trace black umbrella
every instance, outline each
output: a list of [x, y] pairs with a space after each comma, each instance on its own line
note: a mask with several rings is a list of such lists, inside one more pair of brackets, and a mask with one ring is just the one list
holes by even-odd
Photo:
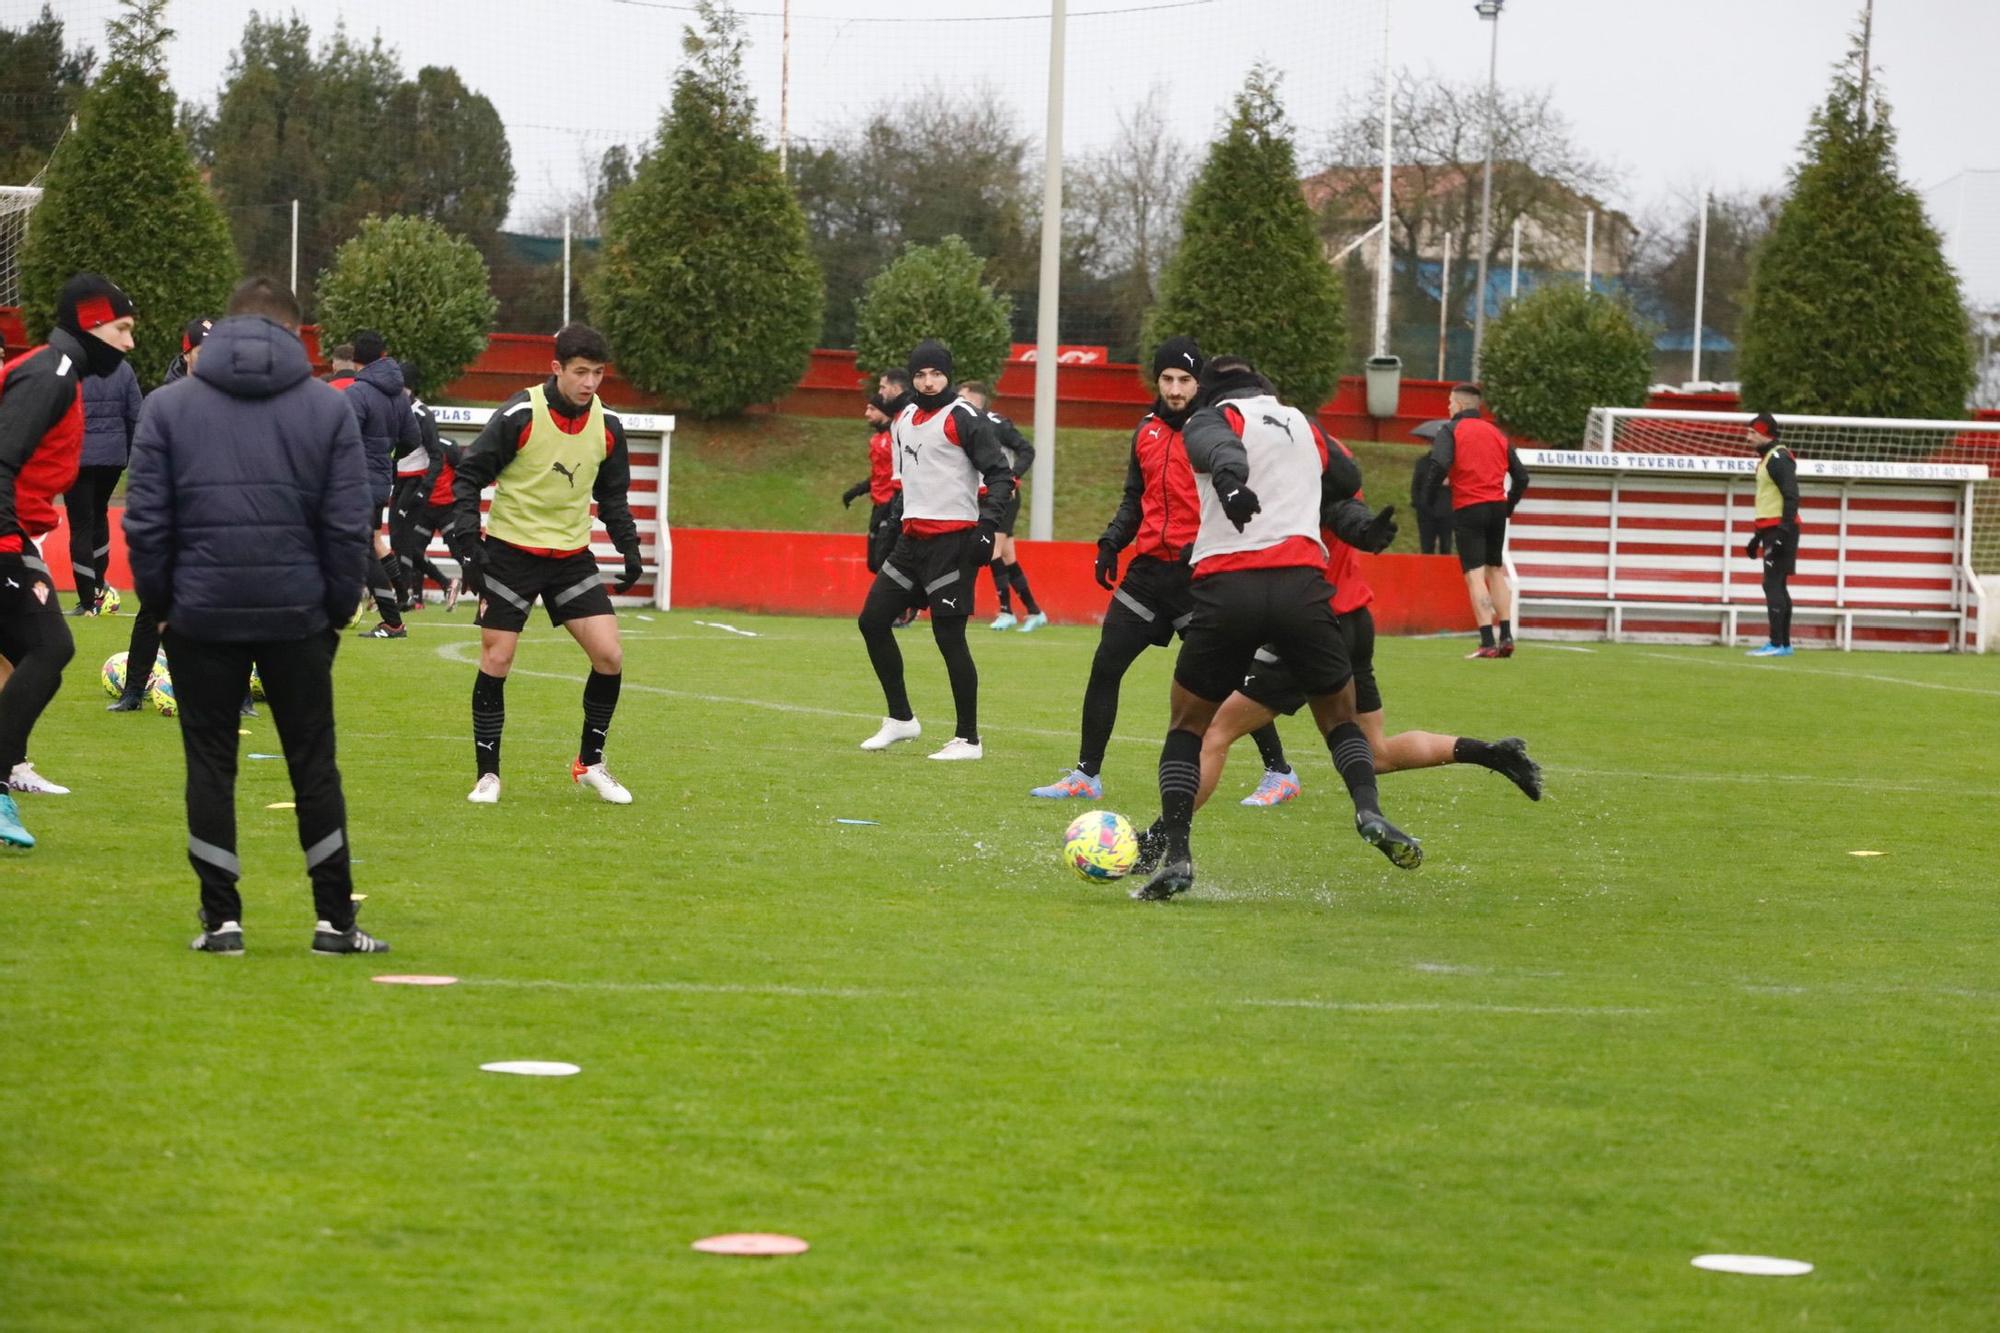
[[1433, 441], [1439, 432], [1451, 423], [1447, 419], [1435, 419], [1421, 424], [1413, 429], [1412, 436], [1427, 441]]

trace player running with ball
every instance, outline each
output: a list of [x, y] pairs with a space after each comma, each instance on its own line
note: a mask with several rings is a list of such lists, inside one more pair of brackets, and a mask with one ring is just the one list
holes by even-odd
[[[455, 514], [446, 538], [468, 587], [478, 595], [481, 655], [472, 706], [478, 781], [466, 799], [474, 803], [496, 804], [500, 796], [500, 745], [505, 716], [504, 689], [519, 639], [538, 596], [552, 624], [565, 628], [585, 651], [593, 668], [583, 690], [583, 738], [570, 776], [608, 802], [629, 805], [633, 796], [607, 771], [602, 754], [622, 682], [622, 649], [615, 615], [591, 547], [591, 501], [625, 563], [615, 591], [627, 592], [643, 575], [638, 533], [628, 503], [630, 464], [623, 424], [597, 396], [611, 357], [607, 342], [596, 330], [574, 323], [557, 332], [551, 376], [503, 403], [457, 463], [452, 485]], [[497, 485], [483, 542], [480, 535], [480, 495], [486, 484]]]
[[1272, 644], [1293, 669], [1355, 806], [1357, 833], [1400, 868], [1415, 869], [1422, 861], [1421, 845], [1389, 822], [1380, 809], [1372, 751], [1357, 721], [1354, 680], [1345, 638], [1333, 613], [1322, 527], [1364, 551], [1381, 551], [1394, 539], [1393, 508], [1372, 517], [1358, 499], [1362, 478], [1351, 456], [1333, 448], [1303, 412], [1280, 401], [1273, 387], [1240, 356], [1210, 360], [1183, 437], [1200, 493], [1201, 520], [1192, 553], [1194, 615], [1185, 631], [1170, 698], [1171, 722], [1158, 765], [1162, 815], [1143, 837], [1140, 869], [1161, 868], [1133, 897], [1163, 901], [1185, 891], [1195, 882], [1189, 835], [1200, 785], [1202, 738], [1221, 705], [1252, 670], [1258, 647]]

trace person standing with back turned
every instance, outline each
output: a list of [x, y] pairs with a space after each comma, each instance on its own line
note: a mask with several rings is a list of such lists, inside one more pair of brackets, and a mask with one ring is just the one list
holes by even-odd
[[[1486, 660], [1513, 656], [1512, 592], [1503, 566], [1507, 521], [1526, 493], [1530, 477], [1504, 433], [1481, 416], [1482, 394], [1478, 385], [1463, 382], [1450, 391], [1451, 420], [1436, 436], [1431, 453], [1431, 490], [1448, 483], [1459, 558], [1480, 635], [1480, 647], [1467, 656]], [[1434, 503], [1434, 493], [1427, 492], [1418, 502], [1420, 510]]]
[[357, 420], [339, 392], [316, 380], [297, 332], [301, 313], [290, 290], [253, 276], [233, 290], [226, 315], [206, 337], [193, 375], [158, 390], [146, 403], [134, 443], [123, 525], [140, 602], [158, 617], [174, 669], [185, 760], [189, 859], [200, 884], [202, 930], [190, 947], [206, 953], [239, 954], [244, 950], [234, 800], [238, 758], [238, 712], [254, 665], [261, 677], [295, 792], [298, 829], [318, 918], [310, 948], [321, 954], [378, 953], [389, 947], [356, 925], [345, 804], [336, 755], [332, 666], [341, 626], [359, 600], [370, 555], [370, 484]]

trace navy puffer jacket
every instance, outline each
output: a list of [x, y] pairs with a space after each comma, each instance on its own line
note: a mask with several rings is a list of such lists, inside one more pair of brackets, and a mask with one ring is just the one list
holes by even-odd
[[241, 642], [297, 640], [347, 622], [361, 598], [370, 545], [370, 486], [355, 416], [340, 392], [314, 379], [304, 348], [295, 334], [262, 317], [236, 316], [219, 321], [207, 337], [194, 375], [159, 389], [145, 401], [130, 463], [124, 527], [135, 586], [143, 603], [192, 639]]
[[132, 439], [141, 412], [142, 396], [136, 375], [129, 362], [121, 362], [116, 372], [106, 377], [86, 376], [82, 384], [82, 392], [85, 423], [80, 465], [88, 467], [125, 467]]
[[397, 453], [414, 448], [422, 441], [405, 390], [405, 383], [399, 363], [386, 355], [360, 368], [353, 382], [344, 390], [358, 422], [365, 450], [373, 497], [378, 506], [386, 503], [393, 488], [393, 458]]

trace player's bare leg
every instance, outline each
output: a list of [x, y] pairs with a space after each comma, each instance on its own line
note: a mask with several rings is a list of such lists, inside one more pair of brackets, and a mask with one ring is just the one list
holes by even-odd
[[1484, 645], [1486, 640], [1492, 638], [1497, 619], [1495, 604], [1488, 585], [1488, 569], [1478, 567], [1463, 574], [1475, 620], [1475, 628], [1481, 632], [1482, 647], [1466, 656], [1473, 658], [1493, 655]]
[[[1539, 800], [1543, 790], [1540, 767], [1529, 757], [1525, 742], [1515, 737], [1492, 742], [1423, 731], [1409, 731], [1385, 735], [1385, 713], [1378, 709], [1354, 717], [1369, 742], [1377, 775], [1468, 763], [1487, 768], [1512, 780], [1530, 799]], [[1224, 702], [1204, 736], [1197, 810], [1209, 800], [1226, 765], [1228, 750], [1234, 743], [1276, 717], [1275, 713], [1239, 692]]]
[[1503, 658], [1513, 654], [1513, 592], [1504, 567], [1497, 565], [1487, 565], [1483, 571], [1488, 596], [1493, 608], [1493, 622], [1498, 624], [1498, 651]]
[[587, 653], [592, 669], [583, 690], [584, 721], [578, 756], [572, 766], [572, 780], [593, 790], [602, 799], [613, 804], [629, 804], [633, 797], [607, 770], [604, 760], [604, 749], [622, 683], [622, 647], [615, 615], [597, 615], [568, 620], [563, 627]]

